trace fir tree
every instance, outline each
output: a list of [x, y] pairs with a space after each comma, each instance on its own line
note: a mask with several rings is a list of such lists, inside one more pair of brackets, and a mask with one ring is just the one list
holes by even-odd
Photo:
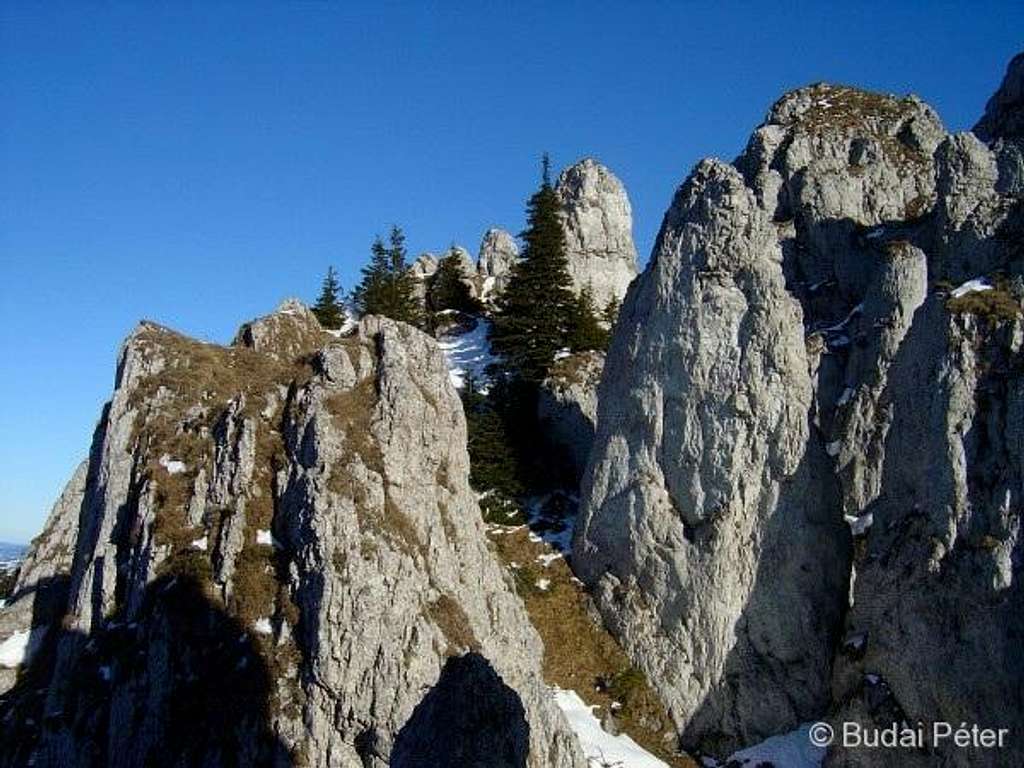
[[429, 311], [436, 313], [446, 310], [455, 310], [472, 314], [482, 309], [479, 301], [474, 298], [467, 280], [462, 260], [453, 245], [439, 263], [437, 270], [430, 279], [427, 291], [427, 304]]
[[418, 325], [421, 321], [421, 315], [416, 297], [414, 280], [407, 265], [404, 235], [399, 227], [392, 226], [387, 247], [378, 236], [371, 246], [371, 262], [361, 269], [362, 280], [353, 293], [353, 300], [361, 315], [378, 314], [397, 320]]
[[506, 524], [521, 522], [517, 499], [524, 490], [519, 478], [519, 468], [516, 454], [511, 445], [502, 415], [490, 398], [477, 391], [474, 380], [470, 377], [462, 394], [463, 403], [467, 425], [467, 444], [470, 461], [470, 482], [473, 488], [484, 495], [480, 504], [485, 521]]
[[618, 298], [613, 296], [604, 307], [602, 314], [602, 319], [609, 329], [609, 333], [613, 329], [621, 308], [621, 303]]
[[560, 204], [550, 181], [549, 158], [544, 155], [541, 187], [529, 200], [527, 206], [527, 229], [520, 235], [524, 244], [522, 257], [513, 268], [506, 288], [497, 303], [492, 325], [491, 339], [494, 349], [504, 356], [515, 374], [527, 381], [537, 382], [543, 379], [552, 363], [556, 352], [566, 344], [575, 304], [567, 265], [565, 237], [560, 217]]
[[345, 309], [340, 299], [341, 287], [333, 267], [329, 267], [327, 274], [323, 281], [320, 295], [312, 310], [322, 326], [327, 329], [336, 330], [342, 327], [346, 318]]
[[609, 332], [601, 326], [593, 299], [591, 289], [587, 286], [581, 290], [574, 303], [567, 343], [568, 347], [573, 351], [598, 350], [606, 350], [609, 340]]

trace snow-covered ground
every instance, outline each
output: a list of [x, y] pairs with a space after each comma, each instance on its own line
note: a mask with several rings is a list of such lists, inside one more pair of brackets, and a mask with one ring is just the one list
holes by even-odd
[[468, 331], [459, 331], [443, 334], [439, 337], [438, 342], [445, 355], [449, 369], [450, 380], [457, 389], [462, 389], [471, 375], [477, 387], [481, 392], [486, 393], [489, 379], [485, 371], [488, 365], [497, 362], [498, 358], [492, 353], [488, 340], [490, 323], [482, 318], [477, 318], [475, 327]]
[[666, 763], [656, 758], [638, 745], [628, 735], [613, 736], [604, 730], [588, 705], [587, 706], [575, 691], [553, 688], [556, 703], [578, 738], [590, 768], [669, 768]]

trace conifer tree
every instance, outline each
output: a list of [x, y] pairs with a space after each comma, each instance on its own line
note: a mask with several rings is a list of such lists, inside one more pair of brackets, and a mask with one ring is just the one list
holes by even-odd
[[598, 317], [591, 290], [589, 286], [585, 286], [580, 292], [574, 304], [567, 344], [572, 351], [598, 350], [604, 351], [607, 347], [610, 333], [602, 327]]
[[439, 262], [437, 270], [430, 279], [427, 291], [427, 307], [432, 312], [438, 312], [450, 309], [470, 313], [479, 311], [481, 307], [480, 302], [473, 297], [467, 279], [462, 260], [453, 245]]
[[329, 267], [327, 274], [323, 281], [320, 296], [311, 310], [324, 328], [332, 330], [340, 329], [344, 324], [346, 317], [345, 309], [340, 299], [341, 287], [333, 267]]
[[527, 206], [527, 229], [520, 235], [524, 244], [522, 257], [513, 268], [506, 288], [499, 300], [493, 318], [491, 339], [494, 349], [504, 356], [514, 373], [526, 381], [538, 382], [545, 376], [553, 361], [555, 353], [566, 344], [575, 304], [567, 265], [565, 237], [560, 217], [560, 204], [550, 181], [550, 163], [545, 153], [541, 187], [529, 200]]
[[414, 279], [406, 262], [405, 238], [401, 228], [392, 226], [387, 247], [378, 235], [371, 246], [371, 262], [361, 269], [362, 280], [353, 293], [353, 300], [360, 314], [379, 314], [393, 319], [416, 324], [421, 323], [421, 315], [415, 293]]
[[610, 332], [614, 326], [619, 314], [621, 307], [621, 303], [618, 298], [613, 296], [604, 307], [602, 314], [602, 319], [607, 325]]

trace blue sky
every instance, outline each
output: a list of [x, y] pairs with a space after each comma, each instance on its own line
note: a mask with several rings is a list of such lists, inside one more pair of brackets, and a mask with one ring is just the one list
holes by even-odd
[[117, 345], [139, 318], [151, 318], [209, 340], [228, 341], [239, 322], [270, 310], [285, 296], [313, 297], [326, 266], [335, 264], [349, 288], [374, 236], [395, 221], [405, 228], [412, 253], [465, 243], [474, 253], [487, 227], [522, 228], [524, 201], [537, 183], [539, 153], [548, 150], [558, 168], [586, 155], [596, 156], [622, 177], [633, 202], [638, 250], [645, 259], [673, 190], [702, 155], [735, 156], [773, 101], [785, 90], [820, 79], [880, 90], [917, 93], [936, 108], [950, 129], [965, 130], [976, 120], [1011, 56], [1024, 46], [1024, 3], [862, 3], [851, 6], [740, 3], [252, 3], [34, 3], [6, 0], [0, 4], [0, 425], [0, 540], [25, 541], [36, 533], [74, 465], [85, 456], [101, 403], [110, 396]]

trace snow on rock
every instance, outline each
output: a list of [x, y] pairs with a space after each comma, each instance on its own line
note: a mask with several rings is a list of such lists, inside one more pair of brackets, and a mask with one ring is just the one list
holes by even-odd
[[171, 457], [167, 454], [165, 454], [159, 459], [159, 464], [166, 469], [169, 474], [173, 475], [186, 471], [186, 465], [182, 462]]
[[561, 552], [554, 552], [556, 553], [551, 553], [539, 555], [536, 559], [545, 567], [548, 567], [556, 560], [564, 558], [564, 554]]
[[600, 723], [592, 711], [593, 707], [586, 705], [576, 692], [554, 688], [554, 692], [556, 703], [578, 738], [590, 768], [602, 768], [606, 766], [616, 766], [616, 768], [668, 768], [667, 764], [656, 758], [638, 745], [627, 735], [613, 736], [602, 729]]
[[265, 635], [271, 635], [273, 631], [270, 619], [266, 617], [262, 617], [256, 621], [253, 627], [258, 634]]
[[873, 513], [868, 513], [861, 516], [847, 515], [843, 516], [850, 527], [852, 535], [857, 536], [863, 536], [871, 526], [873, 522]]
[[488, 339], [490, 323], [482, 318], [477, 318], [475, 327], [468, 331], [458, 331], [441, 335], [438, 342], [443, 352], [449, 368], [449, 375], [451, 382], [458, 390], [465, 386], [467, 378], [471, 376], [477, 383], [478, 389], [486, 394], [488, 378], [486, 371], [487, 366], [498, 361], [497, 357], [492, 353]]
[[0, 644], [0, 667], [12, 669], [16, 668], [29, 660], [31, 656], [32, 646], [31, 637], [32, 631], [27, 629], [20, 631], [16, 631]]
[[269, 530], [259, 529], [257, 532], [256, 540], [258, 545], [274, 546], [274, 541], [271, 533]]
[[958, 298], [969, 293], [991, 290], [993, 286], [984, 278], [975, 278], [964, 283], [953, 290], [949, 295], [953, 298]]
[[190, 546], [195, 549], [203, 551], [206, 551], [208, 548], [207, 536], [203, 536], [192, 541]]
[[551, 584], [551, 580], [547, 578], [542, 578], [536, 581], [536, 587], [542, 591], [547, 591]]
[[836, 407], [841, 407], [847, 404], [851, 399], [855, 393], [854, 389], [850, 387], [846, 387], [836, 402]]

